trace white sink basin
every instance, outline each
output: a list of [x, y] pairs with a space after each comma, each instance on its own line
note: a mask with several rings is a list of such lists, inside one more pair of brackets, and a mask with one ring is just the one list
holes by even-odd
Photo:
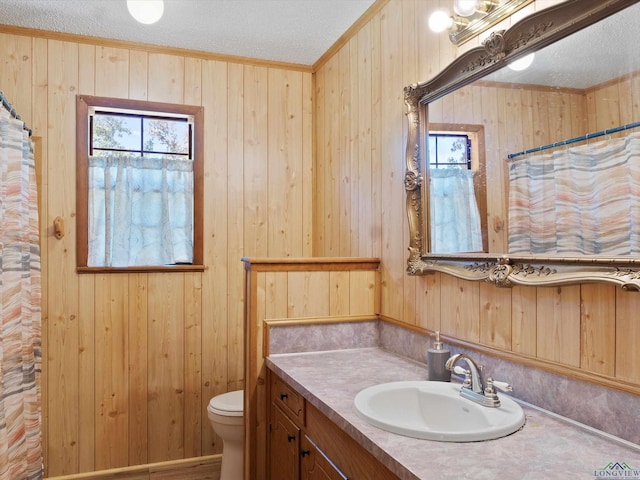
[[459, 396], [460, 385], [446, 382], [414, 381], [404, 381], [376, 385], [360, 391], [354, 399], [354, 407], [360, 417], [376, 427], [398, 434], [421, 439], [451, 442], [469, 442], [495, 439], [514, 433], [525, 424], [525, 416], [521, 406], [505, 395], [500, 395], [501, 406], [496, 408], [482, 406]]

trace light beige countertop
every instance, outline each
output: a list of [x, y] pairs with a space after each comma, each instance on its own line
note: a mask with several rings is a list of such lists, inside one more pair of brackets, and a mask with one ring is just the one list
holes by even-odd
[[[633, 445], [528, 406], [523, 406], [526, 416], [526, 423], [522, 430], [506, 437], [485, 442], [455, 443], [415, 439], [394, 434], [377, 428], [358, 417], [353, 406], [353, 399], [360, 390], [376, 384], [405, 380], [425, 380], [427, 375], [426, 366], [377, 348], [350, 349], [349, 350], [273, 355], [267, 358], [267, 366], [297, 390], [310, 402], [403, 480], [459, 479], [516, 480], [592, 479], [597, 478], [640, 479], [640, 446]], [[633, 469], [624, 471], [611, 466], [616, 464]]]

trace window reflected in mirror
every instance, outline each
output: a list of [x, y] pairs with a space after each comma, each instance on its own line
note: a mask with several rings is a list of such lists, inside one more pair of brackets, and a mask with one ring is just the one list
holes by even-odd
[[459, 124], [437, 124], [431, 123], [427, 136], [427, 159], [429, 167], [429, 233], [430, 251], [437, 253], [476, 252], [486, 252], [487, 243], [486, 200], [486, 175], [484, 129], [482, 125]]
[[[595, 160], [596, 137], [604, 136], [607, 150], [615, 150], [624, 131], [640, 126], [638, 103], [640, 88], [640, 58], [637, 54], [637, 25], [640, 18], [639, 0], [600, 2], [596, 0], [568, 0], [530, 14], [506, 30], [492, 32], [482, 45], [464, 52], [429, 81], [407, 85], [404, 90], [408, 122], [405, 183], [410, 240], [407, 273], [415, 276], [437, 271], [469, 280], [487, 281], [499, 286], [550, 286], [599, 281], [621, 285], [624, 290], [640, 290], [640, 277], [637, 269], [640, 244], [636, 242], [638, 176], [635, 170], [604, 169], [604, 162]], [[431, 178], [438, 170], [427, 163], [429, 143], [426, 132], [462, 132], [461, 123], [482, 124], [486, 149], [485, 195], [481, 195], [473, 185], [480, 215], [487, 223], [487, 248], [478, 253], [467, 246], [456, 253], [443, 252], [430, 233], [436, 228], [431, 208], [436, 201]], [[542, 156], [569, 157], [570, 168], [547, 162], [531, 171], [514, 168], [526, 164], [514, 157], [543, 151]], [[504, 67], [535, 52], [533, 66], [519, 73]], [[639, 157], [633, 145], [630, 153], [622, 153], [617, 164], [636, 164], [628, 159]], [[568, 172], [561, 178], [554, 173], [562, 168]], [[486, 201], [486, 214], [482, 214], [481, 198]], [[537, 196], [543, 190], [552, 196]], [[553, 225], [546, 226], [555, 212]], [[539, 210], [537, 219], [530, 215]], [[583, 166], [591, 161], [593, 168]], [[607, 151], [607, 160], [614, 157]]]

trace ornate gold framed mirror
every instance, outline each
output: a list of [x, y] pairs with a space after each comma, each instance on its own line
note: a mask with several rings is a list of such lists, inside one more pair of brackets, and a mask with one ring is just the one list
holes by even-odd
[[[493, 32], [482, 45], [465, 52], [431, 81], [405, 86], [404, 95], [409, 126], [407, 142], [405, 182], [410, 239], [407, 274], [418, 275], [438, 271], [468, 280], [488, 281], [498, 286], [526, 285], [545, 286], [605, 281], [619, 285], [626, 290], [640, 290], [640, 247], [618, 243], [619, 237], [640, 237], [640, 181], [640, 173], [611, 174], [592, 191], [583, 186], [567, 188], [567, 184], [582, 176], [586, 183], [593, 183], [590, 172], [580, 166], [577, 173], [570, 171], [564, 180], [548, 180], [549, 171], [563, 168], [536, 164], [544, 182], [535, 183], [534, 193], [522, 191], [514, 179], [525, 177], [530, 184], [532, 173], [518, 174], [519, 156], [531, 163], [548, 160], [541, 157], [580, 157], [582, 162], [599, 152], [606, 159], [612, 158], [609, 149], [636, 135], [629, 128], [640, 127], [640, 63], [631, 52], [640, 40], [633, 18], [640, 18], [640, 0], [568, 0], [524, 18], [506, 31]], [[435, 124], [452, 124], [453, 136], [468, 135], [462, 124], [478, 125], [483, 128], [482, 155], [486, 157], [486, 173], [476, 169], [470, 159], [465, 175], [469, 178], [486, 174], [486, 197], [474, 204], [486, 203], [485, 212], [480, 207], [477, 231], [471, 229], [452, 231], [449, 237], [466, 239], [474, 235], [479, 239], [462, 247], [440, 247], [444, 229], [440, 220], [454, 218], [457, 225], [467, 223], [442, 204], [435, 179], [440, 175], [434, 162], [440, 147], [435, 146]], [[529, 56], [535, 52], [534, 69], [508, 76], [504, 67]], [[614, 195], [632, 198], [630, 206], [611, 207], [610, 197], [594, 200], [606, 186]], [[572, 208], [554, 214], [554, 228], [546, 227], [551, 206], [564, 204]], [[605, 66], [607, 79], [581, 70]], [[447, 187], [443, 196], [460, 203], [461, 195]], [[551, 199], [535, 197], [537, 190], [556, 190]], [[450, 151], [461, 150], [457, 137], [443, 156], [448, 159]], [[540, 71], [545, 71], [551, 82], [538, 80]], [[584, 204], [586, 212], [574, 213], [576, 204]], [[474, 192], [473, 182], [463, 181], [464, 186]], [[628, 164], [635, 155], [634, 150], [624, 158]], [[586, 39], [596, 39], [592, 48]], [[570, 76], [576, 85], [565, 83]], [[623, 63], [622, 70], [611, 62]], [[603, 141], [592, 141], [596, 135]]]

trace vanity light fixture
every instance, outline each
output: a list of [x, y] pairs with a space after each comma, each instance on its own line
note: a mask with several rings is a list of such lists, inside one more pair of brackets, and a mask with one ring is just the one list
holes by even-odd
[[136, 21], [145, 24], [152, 24], [158, 21], [162, 17], [164, 10], [164, 0], [127, 0], [127, 7], [129, 12]]
[[437, 33], [448, 30], [450, 40], [457, 45], [469, 39], [501, 21], [534, 0], [452, 0], [452, 11], [440, 10], [433, 12], [429, 18], [428, 23], [431, 30]]
[[431, 30], [437, 33], [447, 30], [457, 30], [461, 27], [468, 25], [469, 18], [477, 14], [485, 15], [491, 11], [494, 7], [498, 5], [498, 2], [494, 0], [453, 0], [453, 8], [454, 15], [450, 15], [447, 11], [439, 10], [433, 13], [429, 19], [429, 26]]
[[452, 31], [468, 24], [468, 20], [462, 17], [451, 16], [446, 12], [442, 10], [438, 10], [429, 17], [428, 23], [431, 30], [438, 33], [448, 30]]
[[454, 0], [453, 5], [453, 10], [455, 14], [464, 17], [468, 17], [474, 14], [479, 4], [479, 0]]

